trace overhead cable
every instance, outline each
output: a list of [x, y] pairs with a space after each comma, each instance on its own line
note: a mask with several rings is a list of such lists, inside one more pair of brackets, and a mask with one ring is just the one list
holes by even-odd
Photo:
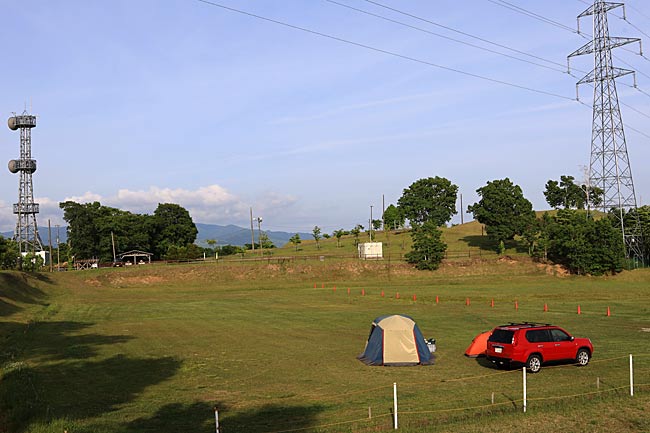
[[324, 33], [270, 18], [220, 4], [213, 1], [205, 0], [195, 0], [197, 1], [212, 6], [261, 20], [329, 39], [355, 46], [421, 64], [435, 68], [444, 70], [486, 81], [536, 93], [572, 101], [576, 99], [567, 96], [506, 81], [477, 74], [459, 69], [446, 66], [379, 48]]
[[565, 74], [569, 73], [564, 69], [560, 69], [538, 63], [507, 54], [494, 50], [470, 43], [441, 34], [434, 32], [396, 20], [377, 14], [342, 3], [332, 0], [324, 0], [330, 3], [352, 10], [406, 27], [415, 30], [422, 32], [468, 46], [519, 61]]
[[485, 43], [536, 59], [555, 65], [563, 67], [565, 66], [564, 64], [551, 60], [523, 51], [498, 43], [489, 40], [448, 26], [430, 20], [386, 5], [373, 0], [365, 0], [366, 2], [409, 17], [444, 29]]

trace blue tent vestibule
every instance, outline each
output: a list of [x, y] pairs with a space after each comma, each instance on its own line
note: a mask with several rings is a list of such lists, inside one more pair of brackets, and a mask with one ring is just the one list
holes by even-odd
[[420, 330], [413, 319], [403, 314], [377, 317], [373, 322], [364, 353], [357, 358], [368, 365], [399, 366], [426, 365], [433, 365], [434, 359]]

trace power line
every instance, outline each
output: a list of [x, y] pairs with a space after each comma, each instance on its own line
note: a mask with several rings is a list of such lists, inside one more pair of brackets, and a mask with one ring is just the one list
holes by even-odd
[[513, 48], [503, 44], [497, 43], [481, 37], [447, 26], [395, 8], [383, 4], [373, 0], [364, 0], [367, 2], [377, 6], [400, 14], [450, 31], [485, 43], [536, 59], [555, 65], [563, 67], [566, 65], [529, 53]]
[[421, 64], [435, 68], [444, 70], [486, 81], [536, 93], [572, 101], [575, 99], [565, 96], [547, 91], [505, 81], [446, 66], [441, 65], [379, 48], [331, 35], [266, 17], [249, 12], [227, 6], [208, 0], [195, 0], [197, 1], [212, 6], [261, 20], [329, 39], [355, 46]]
[[567, 74], [566, 70], [561, 70], [556, 68], [531, 61], [477, 45], [434, 32], [396, 20], [368, 11], [335, 1], [336, 0], [324, 0], [330, 3], [352, 10], [387, 21], [412, 29], [461, 44], [492, 53], [507, 57], [508, 58], [523, 62], [565, 74]]
[[650, 17], [646, 15], [641, 11], [637, 8], [630, 4], [628, 4], [626, 5], [635, 11], [641, 16], [647, 19], [648, 20], [650, 20]]
[[541, 15], [518, 6], [508, 2], [504, 0], [486, 0], [499, 6], [512, 10], [516, 12], [530, 17], [574, 33], [578, 33], [577, 30], [558, 22], [545, 17]]

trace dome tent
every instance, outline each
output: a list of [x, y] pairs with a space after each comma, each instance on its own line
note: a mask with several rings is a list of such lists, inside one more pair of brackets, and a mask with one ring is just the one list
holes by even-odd
[[426, 365], [433, 364], [434, 359], [420, 330], [412, 318], [404, 315], [390, 315], [376, 318], [373, 322], [364, 352], [357, 358], [368, 365], [399, 366]]
[[490, 330], [477, 335], [469, 346], [465, 352], [465, 356], [475, 358], [485, 355], [487, 348], [487, 342], [489, 337], [493, 332]]

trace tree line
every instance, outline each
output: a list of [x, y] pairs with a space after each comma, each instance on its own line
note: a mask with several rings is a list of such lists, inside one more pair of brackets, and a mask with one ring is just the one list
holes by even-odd
[[[481, 200], [468, 206], [467, 210], [479, 222], [485, 226], [486, 233], [498, 253], [502, 254], [508, 245], [518, 239], [526, 245], [531, 256], [537, 259], [563, 265], [572, 273], [597, 275], [620, 272], [625, 264], [625, 248], [620, 227], [613, 215], [617, 209], [612, 209], [610, 213], [588, 212], [585, 208], [602, 205], [603, 191], [596, 187], [576, 184], [572, 176], [561, 176], [560, 181], [550, 180], [546, 183], [544, 195], [548, 204], [555, 209], [554, 213], [544, 213], [539, 219], [533, 210], [532, 203], [524, 197], [522, 189], [507, 178], [490, 181], [476, 190]], [[412, 251], [405, 258], [419, 269], [438, 269], [447, 247], [443, 241], [440, 228], [450, 221], [453, 215], [457, 213], [455, 206], [458, 188], [447, 179], [440, 177], [431, 177], [418, 180], [405, 189], [390, 217], [388, 227], [398, 227], [408, 220], [412, 226], [411, 234], [413, 241]], [[642, 239], [650, 239], [650, 206], [643, 206], [626, 214], [629, 221], [641, 221]], [[646, 245], [644, 256], [646, 263], [650, 257], [650, 250]]]

